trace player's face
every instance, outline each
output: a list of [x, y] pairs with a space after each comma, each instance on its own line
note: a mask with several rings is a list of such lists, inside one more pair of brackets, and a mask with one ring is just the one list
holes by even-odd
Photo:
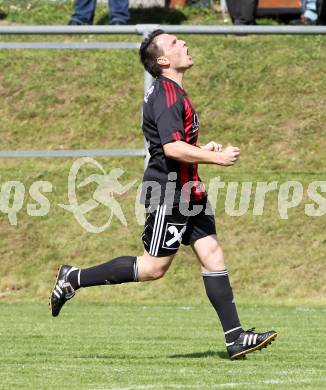
[[161, 60], [167, 64], [170, 68], [177, 70], [185, 70], [189, 68], [193, 65], [193, 61], [191, 57], [188, 52], [188, 48], [186, 42], [177, 38], [176, 36], [168, 34], [162, 34], [157, 37], [156, 42], [159, 47], [163, 50], [164, 55], [158, 58], [158, 62], [162, 65], [166, 65], [160, 62]]

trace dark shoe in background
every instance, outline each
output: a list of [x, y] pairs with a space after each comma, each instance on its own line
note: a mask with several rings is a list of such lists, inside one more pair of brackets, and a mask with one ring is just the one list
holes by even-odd
[[289, 24], [293, 26], [311, 26], [316, 25], [316, 21], [314, 21], [310, 19], [305, 17], [301, 17], [300, 19], [291, 20]]
[[84, 24], [75, 20], [69, 20], [68, 25], [75, 26], [80, 26], [84, 25]]
[[7, 16], [7, 14], [3, 11], [0, 9], [0, 20], [2, 20], [6, 18]]
[[111, 24], [109, 25], [122, 25], [122, 26], [127, 24], [120, 21], [114, 21], [109, 23]]

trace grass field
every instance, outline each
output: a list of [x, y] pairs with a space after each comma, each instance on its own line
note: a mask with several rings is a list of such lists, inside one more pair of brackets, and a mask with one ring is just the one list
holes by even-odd
[[[240, 163], [230, 170], [209, 166], [200, 168], [201, 177], [207, 183], [218, 175], [225, 182], [278, 182], [278, 187], [290, 179], [300, 182], [305, 190], [299, 206], [288, 211], [288, 219], [281, 219], [278, 204], [278, 191], [267, 195], [263, 216], [253, 216], [253, 194], [248, 212], [238, 217], [230, 217], [225, 208], [226, 189], [221, 190], [216, 212], [219, 239], [224, 249], [243, 326], [260, 330], [275, 328], [280, 335], [269, 349], [248, 356], [246, 360], [231, 362], [226, 355], [222, 333], [214, 312], [207, 303], [197, 263], [189, 248], [182, 248], [163, 280], [141, 285], [135, 284], [82, 290], [57, 319], [52, 319], [47, 307], [47, 298], [59, 264], [64, 261], [81, 267], [92, 265], [123, 254], [135, 255], [142, 251], [141, 235], [142, 227], [135, 219], [135, 187], [118, 199], [128, 222], [127, 228], [114, 219], [108, 230], [96, 235], [86, 232], [69, 213], [57, 205], [67, 202], [67, 178], [73, 159], [0, 159], [0, 185], [17, 180], [24, 184], [25, 196], [15, 225], [11, 225], [6, 211], [0, 210], [0, 390], [31, 389], [131, 390], [208, 389], [326, 389], [326, 383], [326, 308], [325, 260], [326, 256], [325, 221], [326, 207], [321, 217], [308, 217], [304, 205], [312, 202], [307, 193], [309, 182], [326, 180], [325, 36], [285, 36], [255, 37], [185, 36], [196, 64], [186, 77], [185, 86], [199, 113], [201, 126], [200, 144], [213, 140], [238, 145], [242, 151]], [[136, 51], [4, 50], [0, 52], [0, 122], [1, 150], [46, 149], [140, 148], [144, 145], [140, 127], [140, 110], [143, 93], [143, 74]], [[63, 2], [0, 0], [1, 24], [66, 24], [72, 11], [72, 1]], [[208, 10], [188, 7], [183, 10], [167, 11], [132, 11], [132, 22], [207, 24], [221, 23], [221, 16]], [[53, 192], [45, 194], [50, 204], [49, 214], [42, 217], [30, 217], [27, 204], [36, 203], [29, 193], [30, 186], [38, 179], [53, 183]], [[142, 180], [143, 159], [97, 159], [107, 172], [118, 167], [123, 169], [122, 183]], [[4, 37], [0, 40], [111, 40], [140, 41], [137, 36], [25, 37]], [[107, 210], [100, 207], [87, 216], [97, 226], [107, 221]], [[107, 23], [106, 6], [98, 6], [95, 20], [98, 25]], [[91, 185], [79, 194], [81, 200], [89, 199], [97, 186]], [[84, 178], [95, 171], [90, 169], [82, 172]]]
[[[253, 196], [248, 213], [239, 217], [231, 217], [224, 211], [225, 188], [216, 212], [219, 237], [225, 251], [236, 294], [247, 299], [258, 296], [280, 302], [323, 304], [326, 290], [323, 274], [326, 251], [324, 232], [324, 216], [315, 218], [304, 215], [304, 204], [308, 202], [307, 189], [310, 182], [325, 180], [325, 83], [326, 40], [324, 36], [308, 37], [224, 37], [186, 36], [196, 64], [186, 77], [185, 86], [199, 113], [201, 126], [200, 143], [216, 140], [226, 145], [230, 143], [238, 145], [242, 151], [240, 163], [231, 169], [210, 166], [200, 167], [200, 176], [208, 184], [211, 178], [219, 176], [226, 182], [263, 181], [278, 181], [278, 186], [288, 180], [297, 180], [304, 186], [304, 198], [299, 206], [289, 210], [289, 219], [281, 219], [277, 207], [278, 191], [267, 195], [264, 213], [260, 218], [252, 214]], [[1, 150], [142, 147], [143, 143], [140, 127], [140, 110], [143, 93], [143, 74], [136, 51], [104, 50], [86, 51], [15, 50], [0, 52], [0, 120]], [[71, 214], [56, 205], [67, 202], [67, 178], [73, 159], [19, 159], [1, 160], [0, 181], [19, 180], [24, 184], [26, 193], [23, 205], [17, 216], [17, 226], [10, 225], [7, 214], [0, 211], [1, 264], [0, 298], [7, 300], [45, 298], [59, 264], [64, 260], [83, 267], [120, 255], [140, 253], [143, 247], [139, 238], [143, 227], [135, 222], [134, 208], [136, 193], [135, 187], [118, 199], [129, 223], [126, 228], [115, 218], [107, 231], [94, 235], [82, 229]], [[136, 301], [155, 301], [163, 295], [171, 301], [187, 298], [197, 303], [205, 300], [195, 259], [188, 249], [183, 248], [166, 278], [141, 290], [129, 287]], [[37, 180], [51, 181], [53, 192], [46, 195], [52, 205], [47, 216], [29, 217], [26, 206], [33, 201], [28, 192], [31, 184]], [[125, 171], [121, 181], [127, 183], [133, 179], [142, 180], [143, 162], [141, 158], [129, 159], [98, 159], [106, 171], [118, 167]], [[25, 23], [33, 23], [35, 15], [43, 15], [44, 23], [61, 23], [59, 5], [43, 2], [24, 13]], [[106, 220], [107, 210], [100, 207], [86, 217], [100, 225]], [[85, 37], [75, 39], [140, 40], [135, 36]], [[207, 12], [186, 16], [189, 23], [205, 22]], [[13, 10], [7, 14], [6, 22], [17, 22], [21, 11]], [[121, 289], [114, 289], [114, 301], [127, 301]], [[103, 299], [96, 291], [90, 291], [85, 299]], [[259, 281], [248, 270], [252, 267], [261, 269]], [[16, 37], [20, 39], [62, 39], [62, 37]], [[85, 196], [91, 196], [95, 185], [86, 189]], [[53, 12], [48, 12], [48, 7], [53, 7]], [[309, 77], [304, 76], [309, 67]]]
[[45, 304], [28, 303], [0, 304], [1, 340], [0, 361], [0, 390], [22, 389], [41, 390], [64, 388], [83, 390], [99, 390], [196, 389], [200, 390], [226, 388], [243, 389], [326, 389], [325, 359], [326, 341], [324, 335], [326, 324], [326, 313], [324, 308], [302, 307], [262, 306], [239, 305], [243, 324], [254, 325], [262, 329], [267, 326], [278, 330], [280, 336], [268, 348], [250, 355], [244, 360], [231, 362], [227, 357], [221, 331], [213, 310], [207, 305], [140, 305], [82, 304], [76, 300], [68, 304], [57, 319], [51, 318]]

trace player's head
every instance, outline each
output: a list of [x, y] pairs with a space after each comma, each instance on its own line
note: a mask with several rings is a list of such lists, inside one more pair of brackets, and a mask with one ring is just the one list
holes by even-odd
[[166, 70], [170, 70], [183, 72], [192, 66], [193, 64], [192, 58], [188, 54], [188, 49], [185, 41], [177, 39], [177, 37], [173, 35], [165, 33], [163, 30], [155, 30], [145, 38], [141, 45], [139, 53], [141, 61], [147, 71], [154, 77], [158, 77]]

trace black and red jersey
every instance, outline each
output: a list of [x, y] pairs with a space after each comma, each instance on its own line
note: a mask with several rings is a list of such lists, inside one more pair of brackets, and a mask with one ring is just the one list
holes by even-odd
[[[175, 195], [173, 204], [177, 204], [180, 200], [181, 188], [187, 201], [196, 202], [202, 200], [206, 195], [204, 187], [198, 175], [198, 164], [182, 162], [166, 157], [163, 151], [163, 145], [174, 141], [181, 140], [196, 147], [198, 138], [199, 126], [198, 116], [194, 109], [192, 104], [185, 91], [176, 82], [161, 75], [149, 89], [144, 97], [143, 112], [143, 121], [142, 126], [144, 135], [148, 145], [150, 156], [147, 168], [144, 175], [144, 181], [142, 197], [143, 203], [149, 204], [150, 199], [155, 198], [155, 202], [164, 203], [164, 198], [166, 190], [174, 190], [174, 182], [175, 184]], [[147, 182], [158, 183], [159, 185], [149, 185]]]

